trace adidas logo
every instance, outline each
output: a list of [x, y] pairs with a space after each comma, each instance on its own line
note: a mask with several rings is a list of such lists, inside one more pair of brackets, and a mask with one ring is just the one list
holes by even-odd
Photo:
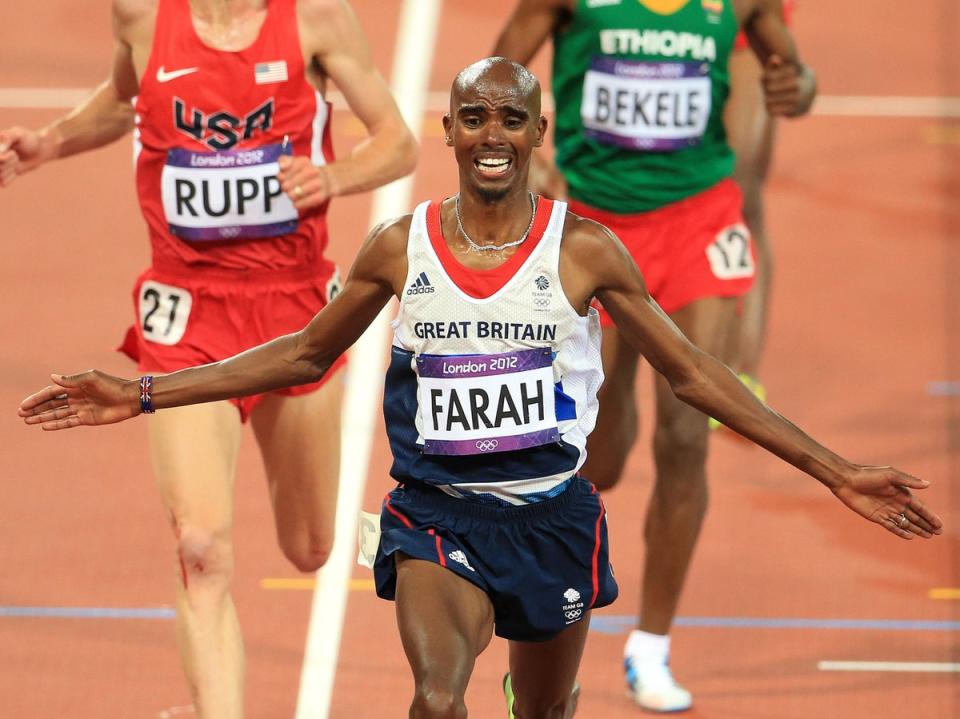
[[464, 552], [460, 550], [455, 550], [448, 555], [450, 559], [461, 564], [471, 571], [476, 571], [469, 563]]
[[431, 284], [425, 272], [421, 272], [417, 278], [408, 288], [406, 292], [407, 296], [426, 294], [435, 292], [435, 288]]

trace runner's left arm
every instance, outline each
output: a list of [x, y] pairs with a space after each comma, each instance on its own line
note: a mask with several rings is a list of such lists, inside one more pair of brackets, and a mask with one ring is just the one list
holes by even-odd
[[[573, 253], [571, 263], [589, 276], [583, 292], [596, 295], [615, 322], [620, 333], [668, 380], [675, 395], [820, 481], [851, 509], [902, 538], [926, 537], [941, 533], [942, 521], [909, 491], [925, 488], [929, 483], [889, 467], [868, 467], [852, 463], [818, 443], [793, 424], [757, 399], [726, 366], [691, 343], [649, 295], [640, 272], [625, 248], [605, 227], [580, 219], [580, 227], [573, 233], [575, 241], [567, 244]], [[906, 513], [911, 522], [907, 529], [896, 526], [901, 512]]]
[[[356, 146], [348, 156], [317, 168], [305, 156], [281, 159], [279, 177], [282, 189], [289, 194], [298, 209], [317, 206], [334, 196], [368, 191], [413, 172], [416, 163], [417, 145], [384, 79], [374, 64], [367, 39], [350, 7], [341, 0], [299, 0], [297, 6], [301, 40], [325, 75], [335, 83], [352, 111], [365, 127], [368, 137]], [[298, 185], [301, 193], [293, 192]]]
[[[154, 377], [152, 382], [152, 407], [158, 409], [216, 401], [266, 392], [319, 380], [338, 357], [355, 342], [401, 285], [406, 272], [405, 231], [394, 223], [376, 229], [362, 246], [342, 291], [300, 331], [283, 336], [222, 361]], [[113, 377], [95, 369], [72, 376], [52, 375], [54, 383], [21, 402], [19, 414], [28, 425], [40, 425], [45, 430], [69, 429], [76, 426], [110, 424], [141, 414], [140, 381]]]
[[810, 109], [816, 94], [816, 79], [813, 70], [801, 62], [795, 42], [784, 18], [783, 0], [754, 0], [746, 3], [748, 9], [743, 21], [743, 29], [752, 49], [757, 56], [763, 68], [762, 82], [767, 110], [771, 115], [792, 117], [804, 114]]

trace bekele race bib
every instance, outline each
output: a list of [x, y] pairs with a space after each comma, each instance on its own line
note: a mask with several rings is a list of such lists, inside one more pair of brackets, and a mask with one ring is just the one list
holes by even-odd
[[599, 142], [642, 151], [678, 151], [698, 144], [706, 128], [712, 106], [710, 68], [707, 62], [659, 62], [624, 60], [598, 56], [593, 58], [584, 79], [581, 115], [585, 135]]
[[417, 355], [419, 401], [425, 454], [468, 455], [517, 450], [559, 441], [559, 432], [555, 409], [554, 384], [551, 348], [541, 348], [489, 355]]
[[289, 197], [282, 191], [277, 177], [279, 156], [290, 153], [289, 145], [275, 144], [254, 148], [221, 152], [196, 152], [179, 148], [169, 150], [161, 178], [161, 195], [165, 216], [172, 234], [193, 241], [218, 241], [270, 237], [286, 234], [297, 228], [298, 213]]

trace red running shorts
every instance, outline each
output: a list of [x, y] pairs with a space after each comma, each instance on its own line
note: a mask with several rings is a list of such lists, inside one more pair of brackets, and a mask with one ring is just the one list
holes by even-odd
[[[755, 270], [754, 252], [749, 232], [742, 218], [742, 197], [739, 187], [732, 179], [726, 179], [700, 193], [652, 211], [633, 214], [618, 214], [597, 209], [572, 200], [568, 206], [573, 213], [593, 220], [609, 228], [624, 244], [640, 268], [652, 296], [666, 313], [672, 313], [697, 300], [709, 297], [741, 297], [753, 286]], [[600, 306], [601, 322], [605, 326], [614, 325], [613, 321]]]
[[[181, 275], [151, 268], [142, 273], [135, 285], [132, 296], [137, 323], [130, 327], [119, 350], [135, 361], [141, 372], [166, 373], [227, 358], [252, 347], [303, 328], [339, 291], [340, 281], [337, 270], [319, 274], [315, 271], [275, 272], [249, 279], [207, 274], [200, 272]], [[326, 375], [318, 382], [277, 391], [281, 396], [297, 396], [313, 392], [329, 380], [346, 361], [345, 355], [337, 359]], [[244, 423], [264, 394], [230, 400], [239, 410]]]

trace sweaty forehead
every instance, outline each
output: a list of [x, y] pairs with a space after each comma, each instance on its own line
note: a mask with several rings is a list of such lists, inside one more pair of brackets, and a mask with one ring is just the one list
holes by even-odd
[[477, 86], [454, 94], [451, 98], [451, 110], [455, 112], [460, 108], [482, 106], [492, 110], [507, 108], [531, 109], [531, 99], [528, 94], [522, 92], [515, 88], [489, 87]]
[[534, 77], [514, 64], [503, 63], [484, 65], [479, 63], [467, 69], [459, 75], [453, 85], [450, 100], [450, 111], [455, 113], [459, 107], [482, 105], [494, 109], [502, 107], [524, 108], [534, 116], [540, 113], [538, 85]]

